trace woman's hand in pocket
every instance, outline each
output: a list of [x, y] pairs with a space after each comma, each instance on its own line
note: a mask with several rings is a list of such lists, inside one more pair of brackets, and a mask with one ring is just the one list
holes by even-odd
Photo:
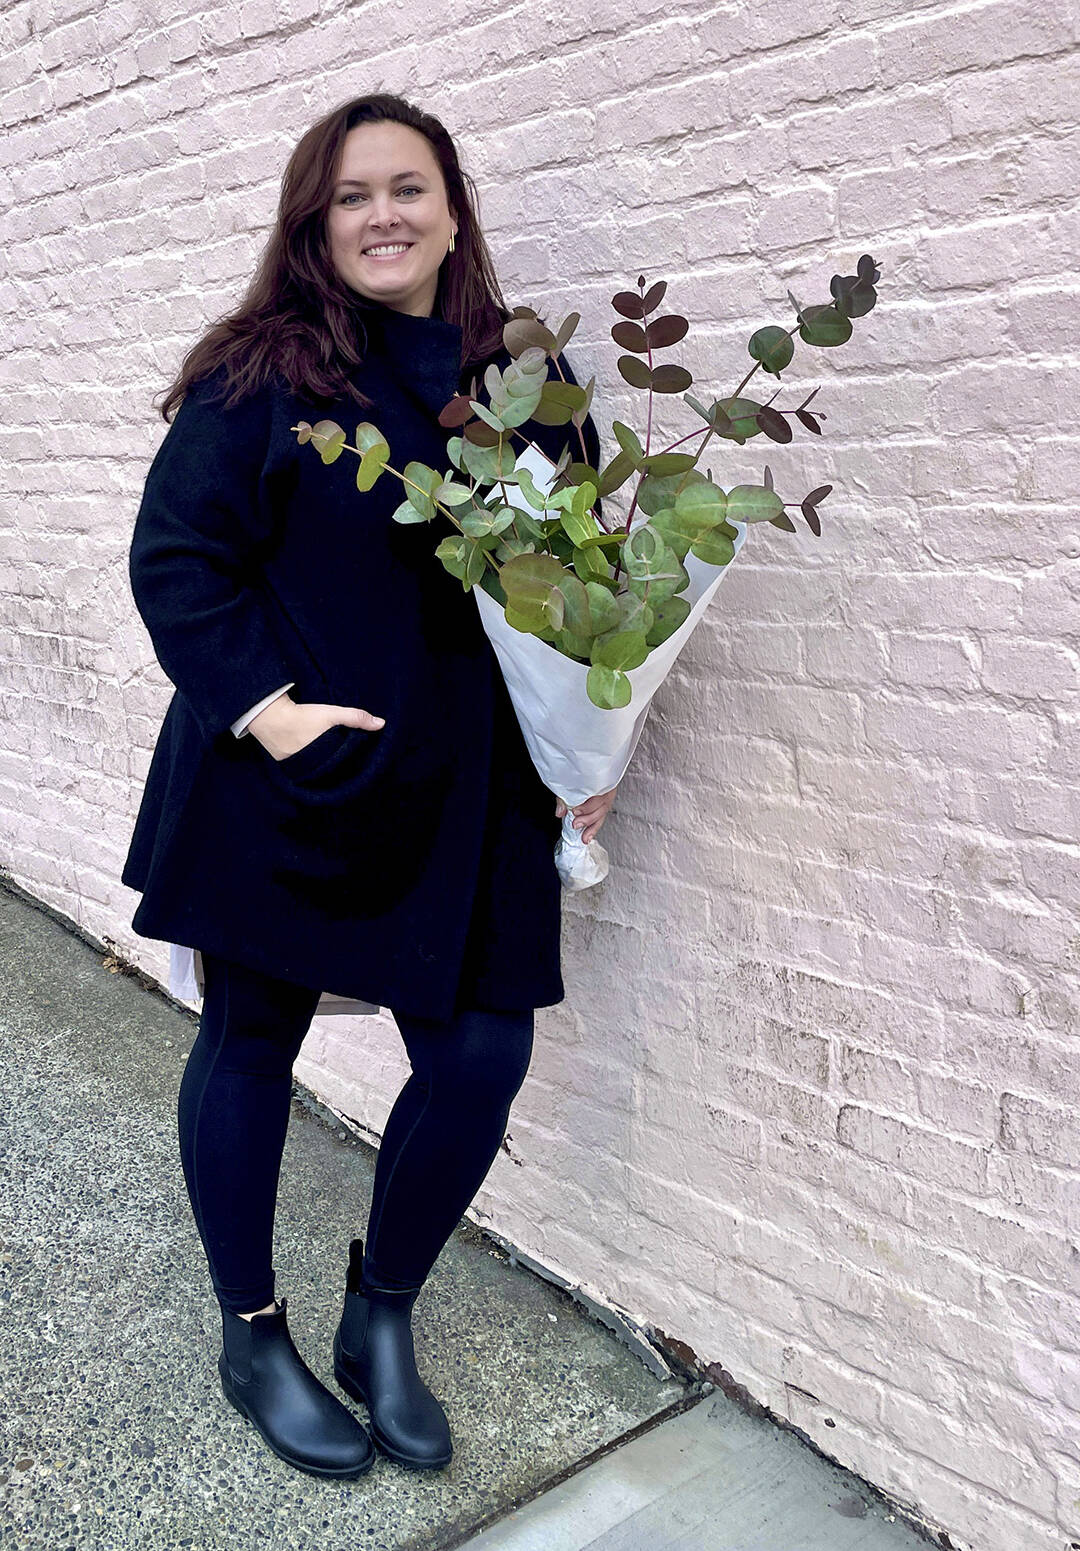
[[296, 703], [285, 692], [259, 713], [248, 725], [248, 729], [277, 762], [298, 752], [331, 727], [340, 725], [373, 731], [383, 727], [385, 719], [361, 708], [319, 703]]

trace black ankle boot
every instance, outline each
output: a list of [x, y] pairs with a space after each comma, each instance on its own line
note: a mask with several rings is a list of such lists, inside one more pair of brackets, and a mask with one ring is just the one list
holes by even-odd
[[315, 1376], [300, 1356], [287, 1326], [286, 1298], [279, 1300], [274, 1311], [256, 1314], [249, 1320], [222, 1307], [223, 1349], [217, 1361], [224, 1393], [241, 1414], [249, 1419], [272, 1450], [295, 1468], [320, 1476], [351, 1479], [364, 1473], [374, 1463], [375, 1451], [364, 1425]]
[[363, 1240], [357, 1237], [350, 1242], [350, 1255], [343, 1313], [333, 1344], [335, 1378], [348, 1395], [367, 1404], [372, 1437], [381, 1449], [397, 1463], [418, 1468], [434, 1468], [448, 1464], [452, 1454], [452, 1441], [448, 1422], [441, 1405], [416, 1372], [411, 1314], [420, 1286], [400, 1291], [374, 1286], [363, 1272]]

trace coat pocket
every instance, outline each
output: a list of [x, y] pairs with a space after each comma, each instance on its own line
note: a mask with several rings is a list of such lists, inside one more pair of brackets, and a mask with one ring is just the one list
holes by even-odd
[[267, 755], [268, 766], [274, 780], [295, 795], [311, 800], [335, 801], [366, 785], [382, 729], [362, 729], [335, 724], [321, 733], [297, 751], [279, 760]]

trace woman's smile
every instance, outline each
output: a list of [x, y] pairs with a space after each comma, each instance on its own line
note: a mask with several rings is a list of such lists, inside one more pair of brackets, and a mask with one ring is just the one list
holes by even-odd
[[387, 262], [405, 255], [414, 244], [377, 245], [372, 249], [361, 250], [363, 255], [377, 262]]

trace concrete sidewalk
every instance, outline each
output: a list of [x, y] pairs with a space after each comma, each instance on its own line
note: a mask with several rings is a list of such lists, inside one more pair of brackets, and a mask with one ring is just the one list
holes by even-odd
[[[355, 1483], [309, 1477], [280, 1461], [223, 1397], [216, 1368], [221, 1325], [181, 1175], [176, 1132], [176, 1092], [197, 1025], [192, 1014], [20, 894], [0, 885], [0, 1060], [4, 1098], [0, 1135], [0, 1363], [3, 1372], [0, 1543], [11, 1551], [246, 1547], [442, 1551], [468, 1546], [487, 1551], [668, 1551], [811, 1551], [912, 1551], [926, 1542], [890, 1519], [870, 1490], [779, 1429], [749, 1418], [722, 1397], [651, 1365], [566, 1293], [510, 1259], [467, 1223], [446, 1246], [415, 1308], [418, 1367], [446, 1406], [455, 1442], [454, 1460], [443, 1472], [409, 1472], [382, 1457]], [[375, 1156], [308, 1095], [297, 1091], [283, 1163], [276, 1229], [277, 1290], [289, 1296], [290, 1326], [307, 1363], [335, 1393], [330, 1345], [340, 1308], [348, 1240], [366, 1223]]]

